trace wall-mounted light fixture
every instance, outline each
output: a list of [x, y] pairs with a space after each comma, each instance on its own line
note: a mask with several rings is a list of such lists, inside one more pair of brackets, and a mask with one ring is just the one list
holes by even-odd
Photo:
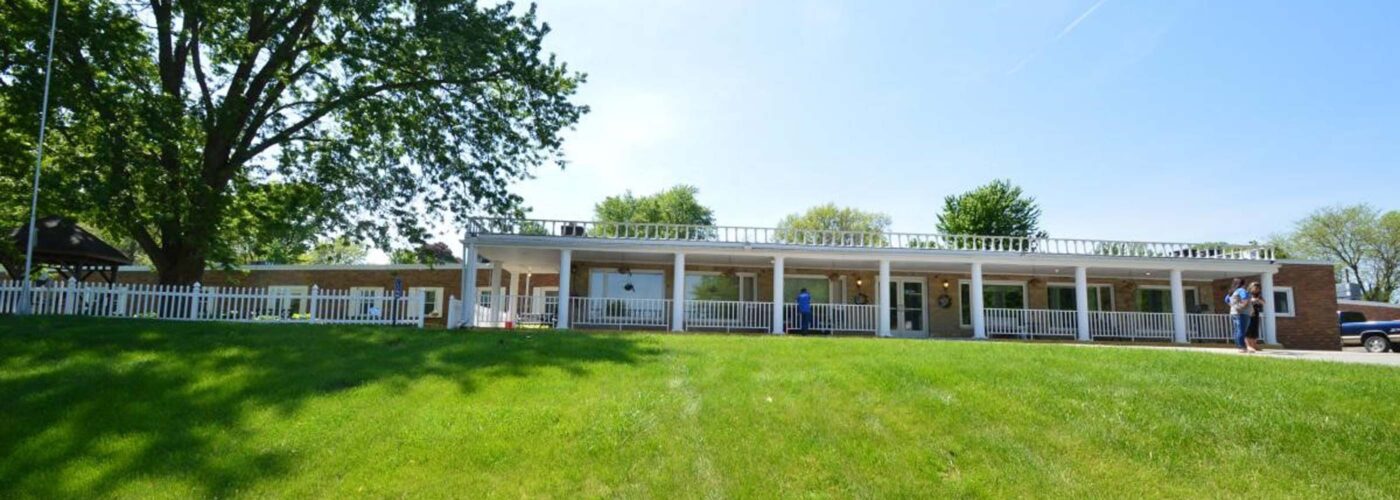
[[945, 291], [950, 288], [950, 283], [946, 280], [942, 280], [942, 287]]

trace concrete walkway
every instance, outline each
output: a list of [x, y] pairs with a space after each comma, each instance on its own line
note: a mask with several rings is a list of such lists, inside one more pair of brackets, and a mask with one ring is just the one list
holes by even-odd
[[1091, 347], [1148, 349], [1165, 349], [1239, 356], [1337, 362], [1346, 363], [1379, 365], [1400, 368], [1400, 353], [1369, 353], [1357, 350], [1331, 351], [1320, 351], [1277, 349], [1268, 349], [1256, 354], [1241, 354], [1235, 348], [1182, 346], [1143, 346], [1100, 344], [1067, 344]]

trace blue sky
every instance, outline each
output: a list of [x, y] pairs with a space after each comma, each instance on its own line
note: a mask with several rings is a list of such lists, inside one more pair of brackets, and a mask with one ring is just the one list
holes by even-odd
[[1052, 236], [1177, 241], [1245, 241], [1283, 230], [1314, 207], [1365, 200], [1385, 209], [1400, 208], [1400, 35], [1400, 2], [1315, 2], [1055, 0], [1017, 2], [753, 1], [542, 1], [538, 12], [553, 28], [547, 47], [590, 78], [578, 98], [594, 108], [567, 139], [568, 169], [546, 168], [516, 186], [539, 218], [588, 219], [597, 200], [627, 190], [647, 194], [681, 182], [696, 185], [721, 224], [772, 225], [784, 215], [826, 201], [890, 214], [898, 231], [933, 231], [942, 197], [1007, 177], [1041, 201], [1043, 225]]

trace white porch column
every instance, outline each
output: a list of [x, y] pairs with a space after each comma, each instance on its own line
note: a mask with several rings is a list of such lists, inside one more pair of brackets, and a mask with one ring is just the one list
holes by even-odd
[[571, 288], [570, 282], [571, 274], [571, 249], [562, 249], [560, 252], [560, 267], [558, 283], [558, 303], [556, 309], [556, 328], [568, 328], [569, 323]]
[[773, 262], [774, 267], [773, 286], [773, 304], [772, 333], [777, 334], [785, 334], [784, 323], [784, 256], [775, 256]]
[[886, 337], [890, 336], [890, 326], [891, 322], [890, 311], [891, 298], [890, 289], [890, 261], [886, 259], [879, 262], [879, 275], [877, 283], [878, 291], [878, 302], [879, 312], [877, 316], [879, 323], [877, 326], [877, 336]]
[[1265, 301], [1263, 312], [1263, 319], [1261, 336], [1266, 344], [1277, 344], [1276, 327], [1276, 309], [1273, 280], [1273, 271], [1260, 274], [1261, 296]]
[[1090, 328], [1089, 299], [1088, 295], [1087, 272], [1087, 267], [1080, 266], [1075, 268], [1075, 287], [1076, 309], [1077, 341], [1086, 342], [1091, 341]]
[[1187, 343], [1187, 316], [1184, 290], [1182, 274], [1181, 270], [1173, 269], [1170, 273], [1171, 299], [1173, 324], [1173, 341], [1177, 343]]
[[981, 262], [974, 262], [971, 266], [970, 305], [971, 311], [970, 311], [973, 330], [973, 338], [978, 339], [986, 339], [987, 337], [985, 326], [984, 309], [984, 300], [982, 266]]
[[502, 307], [503, 301], [500, 293], [502, 274], [502, 263], [494, 261], [491, 264], [491, 269], [489, 281], [490, 297], [490, 302], [488, 306], [490, 311], [490, 316], [489, 320], [492, 326], [503, 326], [498, 324], [503, 320]]
[[462, 310], [460, 316], [462, 322], [461, 326], [472, 327], [476, 326], [476, 320], [475, 316], [477, 303], [477, 292], [476, 279], [478, 267], [479, 254], [474, 243], [467, 242], [461, 274], [461, 302]]
[[514, 322], [518, 316], [517, 308], [519, 307], [520, 299], [518, 298], [520, 281], [520, 277], [516, 271], [510, 271], [508, 290], [506, 300], [506, 309], [507, 319]]
[[673, 272], [673, 285], [671, 307], [671, 331], [676, 332], [684, 331], [685, 293], [685, 254], [678, 252], [674, 255]]

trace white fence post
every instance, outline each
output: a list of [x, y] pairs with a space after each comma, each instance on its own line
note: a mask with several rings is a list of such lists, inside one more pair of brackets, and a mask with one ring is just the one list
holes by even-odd
[[319, 294], [319, 285], [313, 284], [310, 291], [308, 310], [308, 321], [315, 324], [318, 318]]
[[62, 311], [63, 315], [72, 315], [76, 314], [76, 305], [78, 298], [77, 292], [78, 288], [76, 277], [70, 277], [65, 284], [64, 297], [64, 305]]
[[117, 289], [116, 306], [113, 315], [119, 317], [126, 317], [128, 290], [128, 286], [121, 286]]
[[188, 314], [188, 319], [193, 320], [197, 320], [199, 317], [199, 305], [202, 286], [198, 281], [191, 287], [189, 311]]

